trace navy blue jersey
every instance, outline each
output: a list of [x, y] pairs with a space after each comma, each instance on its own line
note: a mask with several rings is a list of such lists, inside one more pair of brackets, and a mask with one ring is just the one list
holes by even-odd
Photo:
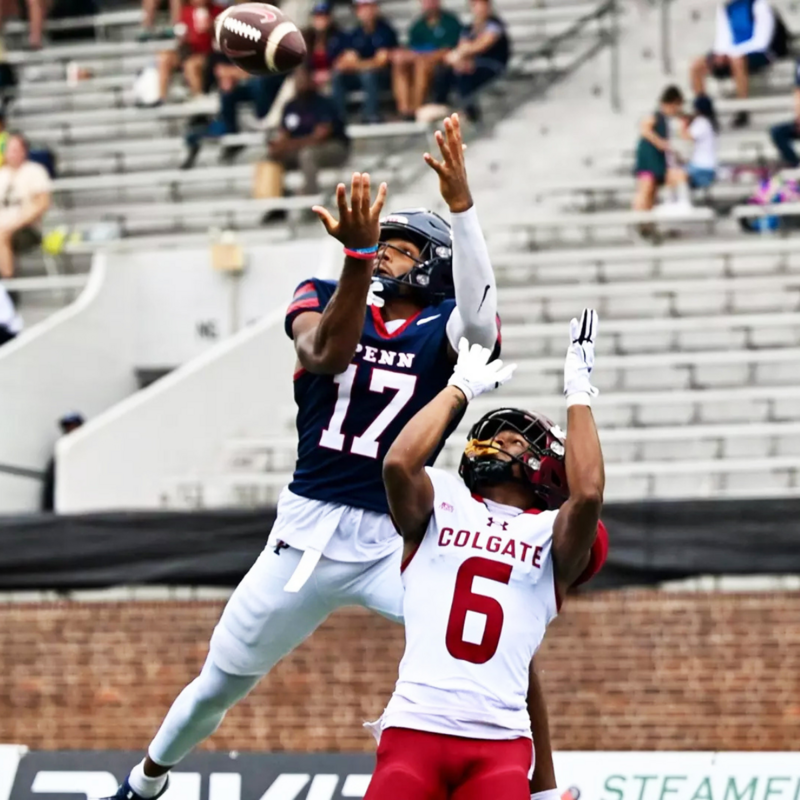
[[[445, 387], [453, 371], [453, 363], [448, 354], [446, 323], [455, 305], [452, 299], [425, 308], [392, 334], [387, 331], [379, 311], [367, 306], [363, 331], [354, 359], [346, 371], [338, 375], [317, 375], [302, 370], [295, 375], [294, 392], [298, 410], [296, 423], [299, 437], [298, 456], [294, 478], [288, 489], [300, 496], [389, 513], [382, 478], [382, 462], [391, 444], [409, 420]], [[286, 316], [286, 332], [291, 337], [291, 327], [296, 316], [307, 311], [323, 311], [335, 290], [336, 282], [313, 279], [299, 285]]]

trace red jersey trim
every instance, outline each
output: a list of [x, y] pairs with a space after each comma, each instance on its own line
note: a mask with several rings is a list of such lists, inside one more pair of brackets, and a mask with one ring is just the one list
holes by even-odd
[[312, 280], [303, 284], [297, 288], [293, 296], [295, 299], [309, 292], [314, 292], [316, 295], [316, 288]]
[[402, 575], [406, 569], [409, 565], [420, 548], [418, 543], [414, 548], [402, 561], [400, 569]]
[[293, 301], [288, 308], [286, 314], [288, 316], [295, 312], [302, 310], [320, 310], [320, 304], [317, 296], [309, 298]]
[[408, 319], [402, 326], [390, 334], [386, 328], [385, 323], [378, 308], [374, 306], [370, 306], [370, 310], [372, 314], [373, 321], [376, 331], [381, 338], [390, 339], [397, 337], [407, 329], [421, 314], [421, 310]]
[[304, 375], [307, 371], [305, 368], [301, 367], [295, 371], [293, 375], [293, 380], [296, 380], [295, 381]]
[[578, 586], [588, 582], [599, 573], [606, 562], [609, 548], [609, 540], [607, 528], [600, 519], [598, 523], [597, 533], [590, 552], [590, 556], [588, 564], [583, 572], [574, 583], [573, 586]]

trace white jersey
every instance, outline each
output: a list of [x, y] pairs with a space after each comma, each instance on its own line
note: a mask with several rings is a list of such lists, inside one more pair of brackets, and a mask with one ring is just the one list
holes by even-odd
[[418, 550], [405, 562], [403, 572], [406, 645], [396, 688], [381, 721], [381, 728], [400, 727], [481, 739], [509, 739], [532, 735], [526, 703], [530, 662], [543, 638], [547, 625], [558, 613], [551, 551], [553, 526], [557, 511], [525, 512], [473, 496], [461, 480], [441, 470], [427, 468], [434, 488], [434, 513]]

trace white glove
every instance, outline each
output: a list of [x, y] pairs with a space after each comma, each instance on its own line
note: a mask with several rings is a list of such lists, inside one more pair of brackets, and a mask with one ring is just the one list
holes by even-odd
[[459, 342], [458, 351], [458, 359], [453, 374], [448, 382], [449, 386], [455, 386], [463, 392], [468, 402], [482, 394], [495, 389], [510, 380], [517, 365], [513, 364], [504, 367], [502, 360], [498, 359], [491, 361], [491, 350], [478, 344], [470, 346], [466, 338], [462, 337]]
[[553, 789], [549, 790], [546, 790], [536, 793], [531, 794], [531, 800], [561, 800], [561, 792], [557, 789]]
[[564, 391], [567, 401], [567, 407], [577, 404], [591, 406], [591, 399], [600, 393], [591, 383], [591, 377], [595, 356], [595, 345], [598, 327], [598, 315], [594, 309], [584, 309], [579, 321], [573, 318], [570, 323], [570, 346], [567, 352], [564, 370]]
[[382, 297], [380, 293], [384, 291], [384, 286], [379, 280], [373, 280], [368, 291], [367, 300], [367, 305], [382, 308], [385, 304], [385, 298]]

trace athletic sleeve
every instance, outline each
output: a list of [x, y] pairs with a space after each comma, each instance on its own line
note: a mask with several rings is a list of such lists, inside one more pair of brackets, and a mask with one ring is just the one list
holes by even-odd
[[293, 323], [297, 316], [306, 312], [316, 312], [321, 313], [324, 309], [325, 301], [321, 298], [318, 284], [313, 279], [302, 282], [296, 289], [287, 310], [285, 318], [285, 330], [288, 337], [293, 340], [292, 327]]
[[459, 340], [463, 335], [472, 344], [477, 343], [493, 349], [498, 339], [497, 314], [497, 293], [495, 279], [488, 250], [475, 206], [464, 212], [452, 214], [453, 256], [453, 279], [455, 290], [456, 307], [447, 322], [447, 333], [450, 344], [457, 350]]
[[573, 587], [586, 583], [598, 574], [604, 565], [607, 559], [609, 545], [608, 532], [603, 522], [599, 520], [597, 534], [591, 550], [589, 563], [579, 578], [574, 582]]

